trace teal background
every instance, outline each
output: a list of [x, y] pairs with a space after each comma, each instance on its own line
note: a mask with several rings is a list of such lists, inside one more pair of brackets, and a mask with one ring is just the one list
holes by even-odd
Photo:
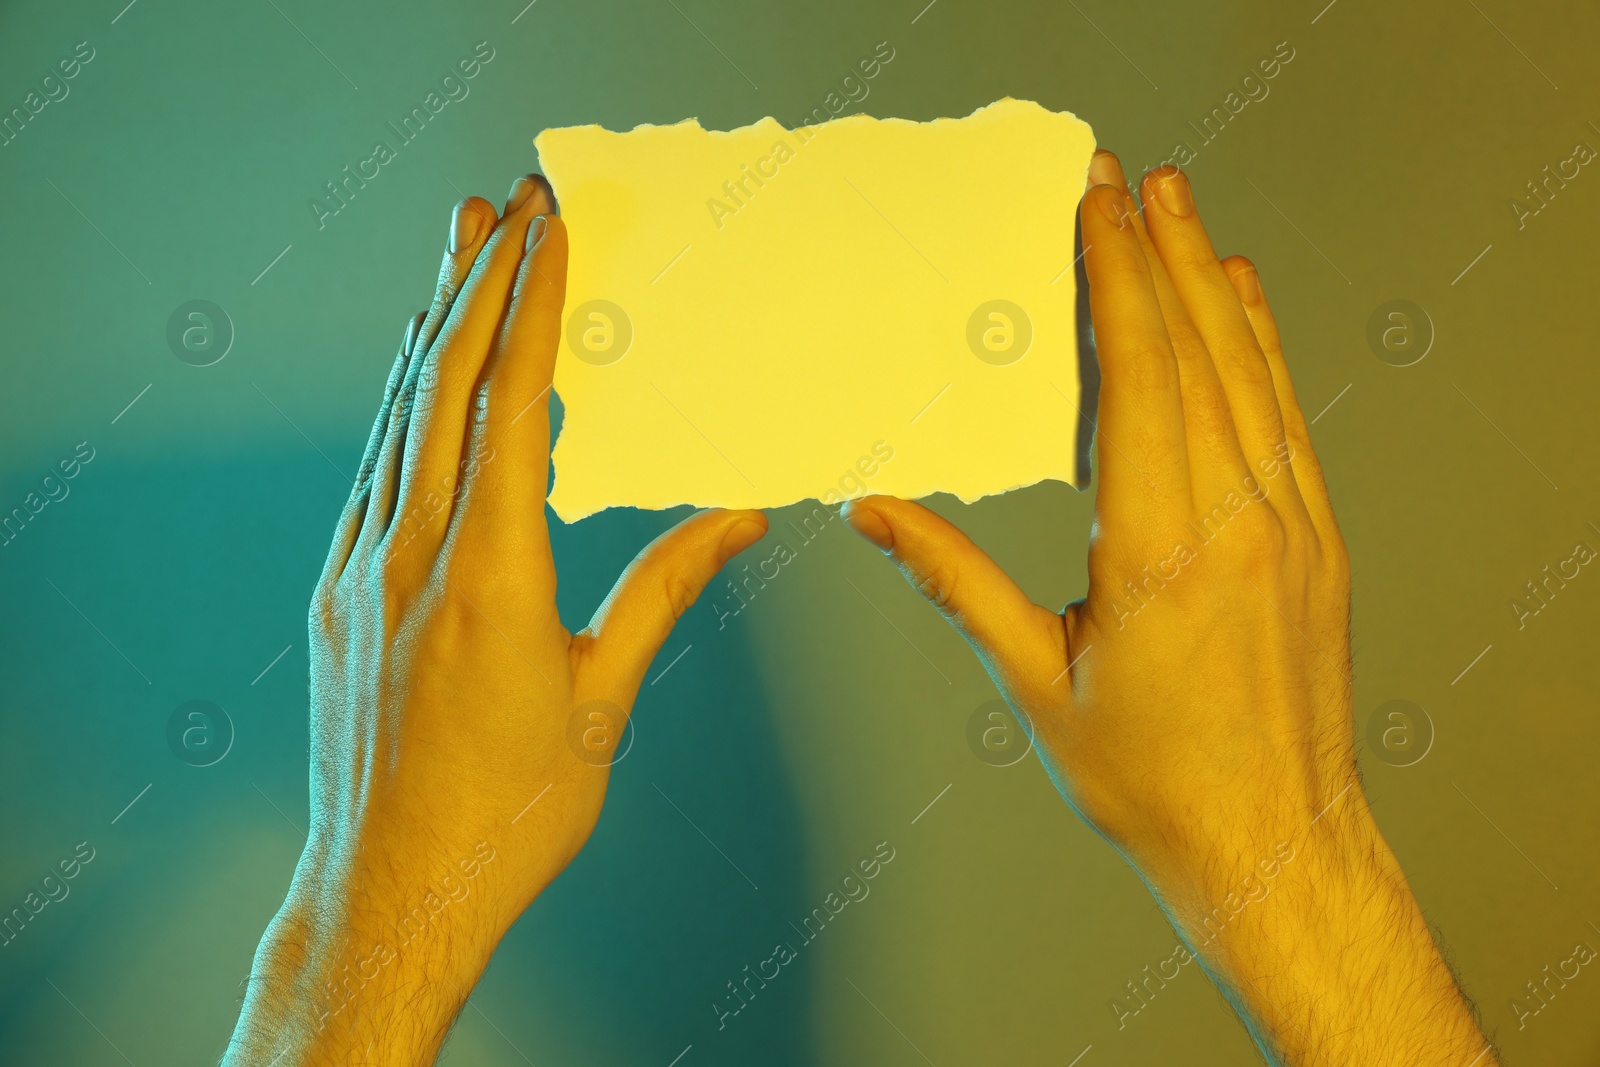
[[[1510, 1000], [1581, 941], [1600, 948], [1594, 650], [1600, 583], [1586, 570], [1520, 631], [1508, 602], [1581, 539], [1599, 548], [1594, 287], [1600, 179], [1586, 168], [1520, 229], [1509, 202], [1581, 140], [1600, 146], [1596, 10], [1579, 2], [1307, 3], [824, 3], [752, 6], [705, 0], [426, 4], [29, 0], [0, 9], [0, 111], [10, 111], [81, 40], [97, 55], [0, 155], [0, 509], [11, 509], [83, 440], [96, 456], [0, 555], [0, 909], [10, 910], [81, 840], [96, 857], [0, 955], [0, 1062], [89, 1064], [213, 1063], [225, 1047], [255, 943], [286, 887], [306, 826], [306, 604], [406, 318], [427, 303], [452, 203], [466, 192], [496, 197], [537, 162], [531, 140], [545, 126], [701, 120], [709, 129], [805, 115], [881, 40], [896, 48], [860, 109], [915, 119], [964, 114], [1007, 93], [1082, 115], [1131, 168], [1158, 162], [1282, 40], [1296, 57], [1188, 168], [1220, 251], [1244, 251], [1262, 268], [1354, 560], [1358, 730], [1385, 700], [1408, 699], [1427, 709], [1437, 735], [1426, 759], [1403, 769], [1363, 756], [1379, 818], [1509, 1063], [1590, 1064], [1600, 1055], [1600, 980], [1586, 970], [1519, 1029]], [[1204, 979], [1186, 972], [1120, 1031], [1107, 1003], [1175, 940], [1140, 881], [1060, 803], [1035, 761], [995, 769], [968, 751], [967, 720], [995, 691], [959, 640], [867, 546], [833, 523], [724, 631], [702, 600], [669, 641], [657, 666], [693, 646], [638, 702], [636, 752], [618, 768], [595, 838], [505, 941], [443, 1054], [445, 1063], [840, 1064], [1236, 1064], [1254, 1056], [1242, 1029]], [[1080, 596], [1092, 496], [1049, 484], [969, 506], [939, 503], [1045, 604]], [[897, 858], [782, 978], [721, 1033], [709, 1005], [883, 839]], [[580, 626], [628, 557], [677, 516], [621, 512], [555, 530], [564, 619]], [[307, 203], [483, 40], [497, 58], [321, 231]], [[237, 729], [229, 755], [207, 769], [182, 764], [166, 747], [167, 716], [192, 698], [220, 703]], [[238, 332], [227, 358], [196, 369], [167, 350], [167, 317], [192, 298], [222, 305]], [[1394, 298], [1423, 305], [1438, 333], [1426, 360], [1397, 369], [1367, 348], [1368, 316]], [[666, 793], [750, 879], [735, 871], [661, 796]]]

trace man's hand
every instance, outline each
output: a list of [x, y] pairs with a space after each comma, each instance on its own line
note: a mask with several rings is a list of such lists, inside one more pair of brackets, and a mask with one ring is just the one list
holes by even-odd
[[1169, 166], [1145, 176], [1140, 216], [1113, 155], [1096, 157], [1080, 214], [1102, 381], [1097, 437], [1100, 473], [1086, 597], [1057, 614], [1033, 603], [990, 558], [945, 520], [917, 504], [873, 496], [846, 505], [849, 525], [886, 552], [969, 641], [1039, 748], [1050, 775], [1073, 808], [1127, 857], [1152, 887], [1180, 933], [1240, 1010], [1269, 1058], [1288, 1063], [1489, 1065], [1493, 1060], [1366, 805], [1353, 752], [1348, 559], [1255, 269], [1239, 256], [1220, 262], [1197, 215], [1187, 177]]
[[706, 512], [691, 517], [653, 543], [629, 567], [585, 630], [570, 635], [555, 612], [556, 579], [544, 513], [549, 457], [548, 401], [564, 299], [567, 236], [545, 179], [535, 174], [515, 183], [502, 219], [488, 202], [472, 197], [456, 207], [434, 304], [410, 325], [311, 608], [311, 830], [286, 901], [262, 940], [227, 1064], [429, 1063], [504, 931], [583, 846], [598, 817], [616, 744], [646, 669], [677, 619], [726, 560], [764, 535], [766, 523], [760, 512]]

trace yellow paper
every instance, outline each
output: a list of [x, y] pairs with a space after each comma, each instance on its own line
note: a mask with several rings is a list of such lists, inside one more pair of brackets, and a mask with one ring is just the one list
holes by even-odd
[[968, 501], [1051, 478], [1083, 486], [1088, 474], [1082, 403], [1093, 417], [1094, 367], [1079, 368], [1075, 216], [1095, 142], [1087, 123], [1007, 98], [963, 118], [921, 122], [853, 116], [792, 132], [770, 118], [731, 132], [704, 131], [696, 120], [617, 133], [591, 126], [546, 130], [535, 141], [571, 237], [565, 326], [553, 384], [566, 410], [554, 454], [553, 510], [568, 523], [613, 505], [657, 509], [680, 504], [761, 509], [813, 498], [832, 503], [869, 492], [913, 498], [944, 490]]

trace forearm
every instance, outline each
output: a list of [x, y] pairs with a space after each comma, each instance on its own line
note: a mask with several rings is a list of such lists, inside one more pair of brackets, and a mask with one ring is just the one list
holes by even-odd
[[1182, 932], [1240, 1014], [1270, 1062], [1295, 1066], [1330, 1063], [1414, 1067], [1488, 1067], [1498, 1062], [1435, 943], [1398, 864], [1358, 799], [1347, 816], [1310, 828], [1299, 842], [1279, 842], [1279, 866], [1273, 879], [1263, 879], [1257, 866], [1257, 899], [1235, 897], [1231, 907], [1226, 895], [1210, 889], [1205, 906], [1175, 906], [1172, 910]]
[[370, 1063], [432, 1065], [450, 1028], [487, 963], [497, 932], [475, 928], [472, 913], [424, 887], [409, 894], [387, 879], [320, 879], [301, 876], [265, 933], [256, 954], [239, 1020], [223, 1067], [300, 1067]]

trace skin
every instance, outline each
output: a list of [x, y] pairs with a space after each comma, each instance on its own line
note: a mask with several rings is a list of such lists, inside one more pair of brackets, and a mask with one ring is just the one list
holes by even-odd
[[1114, 155], [1095, 156], [1081, 215], [1102, 382], [1097, 433], [1099, 474], [1085, 598], [1056, 613], [1035, 604], [988, 556], [950, 523], [918, 504], [879, 496], [851, 501], [843, 512], [850, 526], [885, 553], [968, 641], [1023, 724], [1064, 799], [1140, 872], [1190, 951], [1230, 999], [1270, 1063], [1481, 1067], [1498, 1062], [1443, 960], [1394, 856], [1378, 830], [1360, 784], [1352, 737], [1349, 562], [1256, 269], [1241, 256], [1219, 261], [1197, 213], [1187, 177], [1170, 166], [1146, 174], [1136, 206]]
[[767, 522], [759, 512], [702, 511], [655, 540], [629, 566], [585, 629], [569, 634], [555, 610], [556, 577], [544, 514], [549, 455], [548, 401], [564, 298], [567, 238], [547, 183], [534, 174], [514, 184], [502, 218], [487, 201], [471, 197], [456, 208], [434, 305], [410, 323], [360, 470], [311, 605], [311, 830], [285, 902], [263, 937], [225, 1065], [430, 1064], [504, 931], [583, 846], [599, 816], [616, 742], [645, 671], [676, 620], [726, 560], [763, 536]]
[[[1254, 267], [1238, 256], [1219, 262], [1194, 210], [1187, 179], [1170, 168], [1145, 177], [1142, 218], [1111, 155], [1099, 153], [1081, 213], [1103, 382], [1098, 430], [1100, 469], [1088, 596], [1057, 614], [1036, 605], [958, 529], [917, 504], [874, 496], [847, 504], [846, 521], [885, 552], [968, 639], [1027, 728], [1064, 798], [1141, 872], [1191, 951], [1230, 998], [1273, 1063], [1496, 1064], [1368, 810], [1354, 759], [1350, 700], [1349, 565]], [[631, 564], [585, 630], [570, 634], [560, 623], [543, 502], [548, 479], [548, 396], [560, 328], [568, 240], [547, 185], [535, 174], [515, 184], [502, 217], [476, 197], [457, 205], [434, 305], [411, 322], [312, 605], [311, 831], [285, 902], [261, 941], [225, 1065], [430, 1064], [502, 935], [589, 838], [604, 799], [608, 762], [646, 669], [676, 620], [725, 562], [767, 529], [760, 512], [701, 512], [660, 537]]]

